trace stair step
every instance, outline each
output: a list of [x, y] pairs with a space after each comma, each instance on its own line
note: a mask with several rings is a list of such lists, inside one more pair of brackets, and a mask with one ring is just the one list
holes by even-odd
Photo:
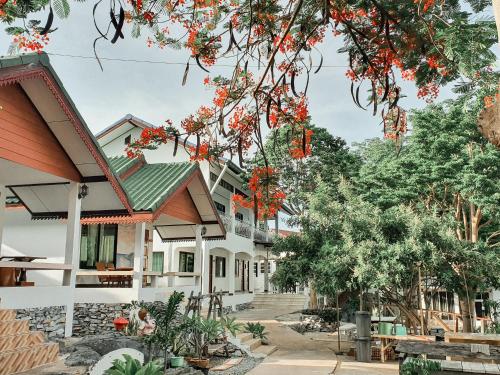
[[4, 321], [0, 321], [0, 336], [16, 335], [17, 334], [24, 333], [28, 333], [29, 331], [29, 324], [28, 320], [8, 320]]
[[245, 345], [247, 345], [251, 351], [255, 351], [253, 350], [260, 346], [261, 346], [261, 340], [257, 338], [256, 339], [252, 339], [245, 342]]
[[278, 347], [274, 345], [261, 345], [252, 352], [255, 354], [262, 354], [266, 356], [268, 356], [278, 350]]
[[30, 347], [17, 349], [0, 353], [0, 362], [2, 365], [0, 368], [0, 375], [7, 375], [29, 370], [43, 365], [56, 362], [58, 358], [59, 348], [58, 343], [44, 343]]
[[245, 343], [250, 340], [254, 338], [253, 337], [252, 333], [241, 333], [236, 336], [240, 341], [240, 343]]
[[35, 345], [43, 344], [45, 338], [43, 333], [38, 331], [33, 332], [23, 333], [12, 335], [0, 336], [0, 353], [3, 352], [25, 347], [31, 347]]
[[2, 309], [0, 309], [0, 321], [8, 321], [15, 320], [16, 316], [16, 311], [12, 310]]

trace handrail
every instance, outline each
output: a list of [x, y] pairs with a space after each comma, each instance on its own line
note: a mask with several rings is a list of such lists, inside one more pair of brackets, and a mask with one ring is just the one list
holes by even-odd
[[171, 276], [191, 276], [196, 277], [201, 275], [201, 273], [199, 272], [180, 272], [170, 271], [165, 273], [162, 275]]
[[75, 274], [78, 276], [132, 276], [134, 275], [134, 271], [111, 271], [107, 270], [107, 271], [86, 270], [80, 270]]
[[0, 261], [0, 268], [17, 268], [31, 270], [70, 270], [74, 268], [71, 264], [53, 263], [31, 262], [6, 261], [5, 261]]

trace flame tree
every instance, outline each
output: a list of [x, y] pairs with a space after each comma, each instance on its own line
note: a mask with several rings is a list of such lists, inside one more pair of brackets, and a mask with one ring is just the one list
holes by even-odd
[[[119, 43], [127, 35], [144, 38], [150, 47], [185, 49], [187, 61], [182, 83], [186, 82], [193, 65], [209, 73], [210, 67], [222, 61], [235, 67], [228, 76], [206, 77], [203, 83], [213, 89], [214, 98], [190, 115], [178, 126], [164, 125], [153, 138], [148, 132], [131, 146], [130, 155], [136, 155], [144, 148], [154, 148], [161, 142], [172, 141], [177, 143], [180, 137], [191, 139], [195, 146], [187, 146], [194, 160], [216, 160], [222, 155], [238, 158], [241, 165], [250, 151], [257, 149], [263, 156], [265, 170], [277, 174], [268, 164], [263, 138], [264, 127], [273, 132], [287, 125], [291, 130], [290, 139], [295, 158], [308, 157], [311, 136], [306, 127], [309, 114], [307, 93], [309, 81], [323, 66], [322, 43], [329, 37], [343, 38], [344, 45], [339, 52], [345, 56], [347, 77], [352, 81], [350, 94], [358, 107], [380, 114], [386, 137], [399, 142], [407, 127], [406, 113], [398, 102], [403, 95], [400, 80], [414, 80], [420, 98], [431, 100], [437, 96], [440, 87], [458, 79], [463, 81], [462, 87], [473, 88], [478, 80], [486, 80], [491, 72], [490, 66], [495, 59], [490, 47], [497, 41], [494, 21], [475, 17], [490, 4], [485, 0], [403, 0], [399, 1], [353, 0], [98, 0], [93, 7], [93, 21], [97, 32], [93, 50], [98, 51], [99, 43]], [[70, 17], [70, 3], [66, 0], [0, 0], [0, 19], [8, 25], [7, 32], [13, 35], [13, 46], [23, 50], [41, 51], [57, 27], [58, 18]], [[275, 189], [272, 176], [261, 180], [270, 182], [266, 189]], [[256, 193], [246, 204], [258, 206]], [[494, 93], [497, 82], [490, 81], [490, 88]], [[273, 197], [273, 193], [265, 193], [262, 198]], [[261, 215], [272, 216], [272, 210]], [[35, 14], [39, 19], [31, 19]]]

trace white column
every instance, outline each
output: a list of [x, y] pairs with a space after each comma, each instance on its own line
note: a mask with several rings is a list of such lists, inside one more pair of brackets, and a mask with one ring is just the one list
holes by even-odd
[[235, 253], [231, 252], [229, 252], [228, 259], [228, 270], [227, 276], [229, 281], [228, 284], [228, 290], [229, 294], [234, 294], [235, 292], [235, 261], [236, 261], [235, 257]]
[[2, 253], [2, 249], [1, 251], [3, 240], [3, 230], [5, 223], [5, 211], [6, 199], [7, 191], [4, 185], [0, 185], [0, 254]]
[[65, 264], [72, 264], [72, 270], [65, 270], [63, 276], [63, 285], [71, 288], [70, 298], [67, 302], [66, 309], [65, 336], [69, 338], [72, 334], [74, 305], [74, 292], [76, 281], [76, 273], [79, 269], [80, 249], [80, 233], [81, 228], [80, 224], [81, 208], [81, 200], [78, 196], [80, 187], [80, 184], [72, 182], [69, 186], [67, 228], [65, 250]]
[[[179, 270], [177, 268], [176, 270], [175, 259], [175, 250], [172, 243], [169, 243], [168, 247], [167, 256], [168, 260], [167, 265], [167, 271], [170, 272], [175, 272]], [[168, 286], [170, 287], [174, 287], [175, 285], [175, 276], [168, 276]]]
[[268, 292], [269, 290], [269, 277], [268, 268], [269, 262], [267, 256], [264, 260], [264, 292]]
[[134, 270], [133, 281], [132, 285], [134, 290], [138, 297], [140, 296], [140, 291], [142, 288], [143, 275], [144, 265], [145, 233], [145, 228], [146, 224], [143, 222], [139, 223], [136, 223], [135, 232], [134, 257], [134, 262], [133, 266]]
[[254, 240], [255, 226], [256, 225], [255, 220], [255, 216], [253, 211], [251, 210], [249, 210], [250, 214], [249, 216], [250, 220], [251, 234], [250, 238], [252, 241]]
[[[256, 261], [256, 257], [252, 257], [250, 261], [250, 271], [249, 269], [250, 274], [249, 287], [249, 291], [253, 293], [255, 292], [255, 276], [254, 265]], [[257, 270], [259, 266], [257, 263]]]
[[[231, 208], [229, 213], [231, 221], [231, 227], [230, 232], [235, 233], [236, 233], [236, 219], [235, 214], [236, 216], [236, 211]], [[230, 202], [233, 202], [234, 194], [231, 194], [230, 198]]]
[[205, 294], [209, 292], [209, 272], [210, 268], [209, 261], [209, 248], [206, 243], [203, 239], [201, 234], [203, 227], [202, 225], [197, 225], [195, 233], [196, 235], [196, 241], [195, 264], [195, 271], [200, 272], [201, 276], [199, 282], [197, 282], [197, 286], [199, 286], [202, 293]]

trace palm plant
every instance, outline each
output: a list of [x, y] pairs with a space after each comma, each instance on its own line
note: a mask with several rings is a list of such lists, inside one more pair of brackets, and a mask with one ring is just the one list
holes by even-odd
[[130, 355], [124, 354], [124, 360], [118, 359], [114, 359], [112, 367], [104, 372], [105, 375], [161, 375], [163, 372], [161, 366], [156, 362], [149, 362], [143, 366], [137, 359], [132, 358]]
[[265, 331], [265, 326], [261, 325], [260, 322], [255, 323], [249, 322], [248, 321], [245, 327], [245, 332], [252, 333], [253, 337], [254, 338], [258, 338], [262, 340], [266, 340], [267, 338], [268, 332]]
[[220, 317], [220, 322], [224, 330], [225, 335], [228, 332], [234, 337], [240, 332], [243, 330], [243, 324], [238, 322], [236, 322], [236, 318], [232, 317]]
[[150, 345], [156, 345], [162, 349], [164, 354], [164, 369], [168, 368], [168, 354], [169, 350], [175, 353], [174, 355], [178, 354], [183, 345], [180, 339], [180, 328], [184, 325], [175, 325], [174, 322], [179, 313], [179, 307], [184, 297], [184, 293], [175, 291], [170, 296], [167, 303], [147, 303], [149, 304], [141, 303], [139, 305], [147, 310], [151, 317], [155, 320], [156, 326], [154, 331], [151, 335], [145, 336], [145, 341]]

